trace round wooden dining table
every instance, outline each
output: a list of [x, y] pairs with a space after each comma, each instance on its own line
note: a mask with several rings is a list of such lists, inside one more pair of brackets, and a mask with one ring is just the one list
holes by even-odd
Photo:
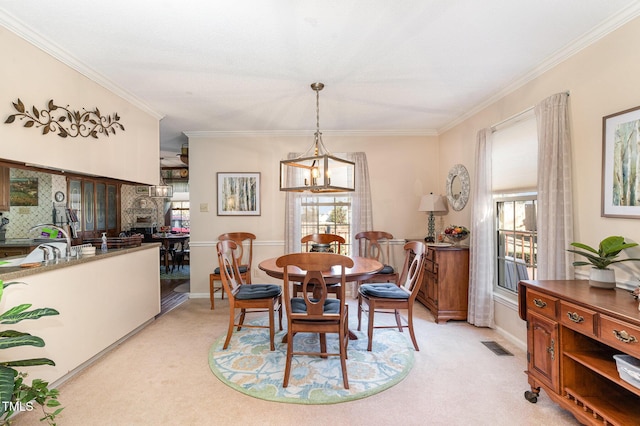
[[[382, 269], [384, 265], [377, 260], [358, 256], [348, 256], [354, 261], [354, 266], [346, 269], [345, 273], [347, 282], [362, 281], [370, 277]], [[276, 266], [276, 262], [277, 258], [269, 258], [259, 263], [258, 268], [273, 278], [282, 279], [284, 278], [283, 268]], [[339, 283], [341, 278], [341, 266], [334, 266], [331, 270], [323, 271], [323, 276], [328, 284], [332, 284]], [[289, 266], [289, 277], [291, 281], [303, 281], [307, 271], [305, 271], [293, 266]]]
[[162, 234], [153, 234], [152, 237], [155, 240], [160, 240], [165, 250], [164, 255], [163, 261], [165, 268], [165, 273], [169, 274], [169, 253], [170, 249], [173, 244], [181, 244], [183, 249], [186, 241], [189, 240], [190, 236], [189, 234], [174, 234], [166, 233]]
[[[346, 268], [345, 274], [346, 278], [346, 282], [361, 281], [370, 277], [382, 269], [384, 265], [377, 260], [358, 256], [348, 256], [354, 261], [354, 266], [350, 268]], [[280, 279], [284, 278], [283, 268], [276, 266], [276, 262], [277, 258], [269, 258], [259, 263], [258, 268], [274, 278]], [[339, 283], [341, 279], [341, 266], [335, 266], [328, 270], [322, 272], [323, 276], [327, 284], [332, 284]], [[302, 282], [307, 272], [293, 266], [289, 266], [289, 280], [296, 282]], [[349, 329], [349, 339], [356, 340], [357, 336]], [[283, 338], [284, 343], [286, 340], [286, 334]]]

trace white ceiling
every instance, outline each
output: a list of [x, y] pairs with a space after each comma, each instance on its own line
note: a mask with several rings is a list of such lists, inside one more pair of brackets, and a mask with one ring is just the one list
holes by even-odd
[[160, 146], [164, 156], [174, 157], [187, 140], [184, 131], [239, 132], [312, 131], [316, 126], [315, 94], [308, 85], [319, 80], [327, 85], [320, 95], [320, 128], [324, 131], [389, 131], [414, 134], [437, 134], [487, 104], [640, 14], [640, 1], [624, 0], [288, 0], [148, 0], [76, 1], [0, 0], [0, 23], [94, 79], [162, 117]]

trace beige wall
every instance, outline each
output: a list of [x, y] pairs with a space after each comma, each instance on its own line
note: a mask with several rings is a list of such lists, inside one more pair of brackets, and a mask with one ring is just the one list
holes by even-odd
[[[191, 291], [193, 297], [208, 297], [208, 275], [215, 265], [215, 242], [221, 233], [235, 231], [248, 231], [256, 234], [258, 238], [254, 250], [254, 265], [266, 258], [283, 254], [285, 193], [279, 191], [279, 161], [285, 158], [288, 152], [302, 152], [311, 145], [312, 137], [308, 136], [290, 136], [262, 135], [237, 137], [191, 136], [189, 141], [190, 151], [191, 251]], [[329, 132], [323, 132], [324, 144], [334, 153], [366, 151], [370, 175], [375, 228], [389, 231], [398, 239], [421, 237], [426, 234], [426, 215], [417, 211], [420, 196], [429, 192], [444, 192], [443, 184], [438, 185], [438, 151], [437, 138], [425, 136], [355, 136], [333, 135]], [[240, 217], [216, 216], [216, 172], [261, 172], [261, 216]], [[256, 269], [257, 280], [274, 282]], [[208, 206], [208, 212], [200, 212], [201, 203]]]
[[52, 167], [60, 169], [154, 185], [158, 181], [159, 141], [159, 117], [146, 112], [108, 90], [7, 30], [0, 26], [0, 46], [2, 50], [2, 66], [0, 70], [0, 92], [3, 96], [0, 106], [3, 123], [6, 117], [17, 112], [12, 105], [19, 98], [29, 110], [34, 106], [39, 110], [44, 109], [52, 98], [57, 104], [77, 111], [99, 109], [102, 116], [111, 116], [117, 112], [121, 118], [120, 123], [126, 128], [109, 137], [101, 136], [96, 139], [90, 137], [62, 138], [53, 133], [42, 135], [42, 128], [23, 128], [23, 122], [17, 121], [12, 124], [0, 124], [0, 139], [3, 143], [0, 158]]
[[[552, 94], [570, 90], [570, 122], [572, 132], [575, 239], [594, 246], [603, 238], [610, 235], [622, 235], [629, 240], [640, 242], [640, 222], [636, 219], [617, 219], [601, 217], [602, 117], [617, 112], [640, 105], [637, 87], [637, 77], [640, 73], [640, 50], [631, 48], [640, 41], [640, 19], [636, 19], [535, 79], [526, 84], [440, 136], [439, 141], [443, 165], [440, 170], [439, 180], [446, 178], [445, 160], [456, 153], [462, 157], [473, 178], [475, 168], [470, 153], [474, 152], [476, 131], [495, 124], [536, 104]], [[496, 325], [502, 330], [524, 341], [524, 323], [518, 319], [514, 304], [507, 305], [503, 300], [496, 304]], [[618, 283], [637, 285], [640, 272], [637, 264], [630, 267], [616, 267]], [[463, 212], [460, 221], [468, 224], [470, 211], [468, 206]], [[585, 271], [579, 269], [580, 278]], [[638, 250], [633, 257], [640, 257]]]

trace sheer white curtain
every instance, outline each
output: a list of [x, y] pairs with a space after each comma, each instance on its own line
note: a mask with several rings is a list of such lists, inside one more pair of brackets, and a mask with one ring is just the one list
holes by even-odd
[[[360, 232], [373, 230], [373, 218], [368, 165], [366, 154], [363, 152], [347, 153], [347, 160], [355, 162], [355, 190], [352, 194], [352, 212], [351, 241], [351, 248], [357, 247], [357, 243], [355, 240], [355, 235]], [[352, 249], [352, 255], [356, 253]]]
[[[352, 247], [356, 247], [354, 240], [354, 235], [361, 231], [372, 229], [372, 207], [370, 189], [370, 183], [367, 158], [365, 152], [345, 153], [346, 159], [355, 163], [355, 191], [351, 193], [352, 222], [350, 239]], [[290, 192], [286, 193], [285, 220], [285, 253], [301, 252], [301, 199], [309, 194]], [[296, 153], [289, 153], [288, 159], [296, 158], [300, 155]]]
[[571, 142], [568, 111], [568, 93], [558, 93], [542, 101], [534, 108], [538, 127], [538, 197], [537, 229], [538, 240], [537, 263], [538, 279], [573, 279], [574, 273], [571, 254], [566, 251], [573, 239], [572, 167], [571, 154]]
[[494, 327], [493, 288], [495, 264], [495, 239], [494, 226], [495, 220], [492, 190], [492, 156], [491, 129], [486, 128], [479, 131], [477, 135], [475, 178], [472, 185], [472, 193], [474, 197], [471, 219], [472, 231], [470, 245], [470, 270], [469, 291], [468, 322], [474, 325], [482, 327]]

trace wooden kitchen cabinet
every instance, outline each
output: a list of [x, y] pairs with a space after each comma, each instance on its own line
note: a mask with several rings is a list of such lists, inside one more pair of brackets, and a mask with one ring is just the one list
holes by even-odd
[[430, 310], [438, 324], [450, 320], [466, 320], [468, 304], [469, 258], [469, 249], [465, 247], [444, 247], [428, 246], [422, 285], [416, 298]]
[[519, 286], [519, 313], [521, 318], [527, 321], [527, 374], [530, 387], [525, 393], [525, 399], [535, 403], [540, 396], [540, 389], [544, 389], [549, 398], [574, 415], [579, 422], [590, 425], [621, 425], [640, 424], [640, 389], [620, 378], [613, 355], [627, 354], [640, 359], [640, 316], [637, 303], [626, 290], [618, 289], [613, 290], [590, 287], [587, 280], [544, 280], [540, 281], [520, 281]]
[[10, 210], [10, 168], [6, 167], [0, 166], [0, 212]]

